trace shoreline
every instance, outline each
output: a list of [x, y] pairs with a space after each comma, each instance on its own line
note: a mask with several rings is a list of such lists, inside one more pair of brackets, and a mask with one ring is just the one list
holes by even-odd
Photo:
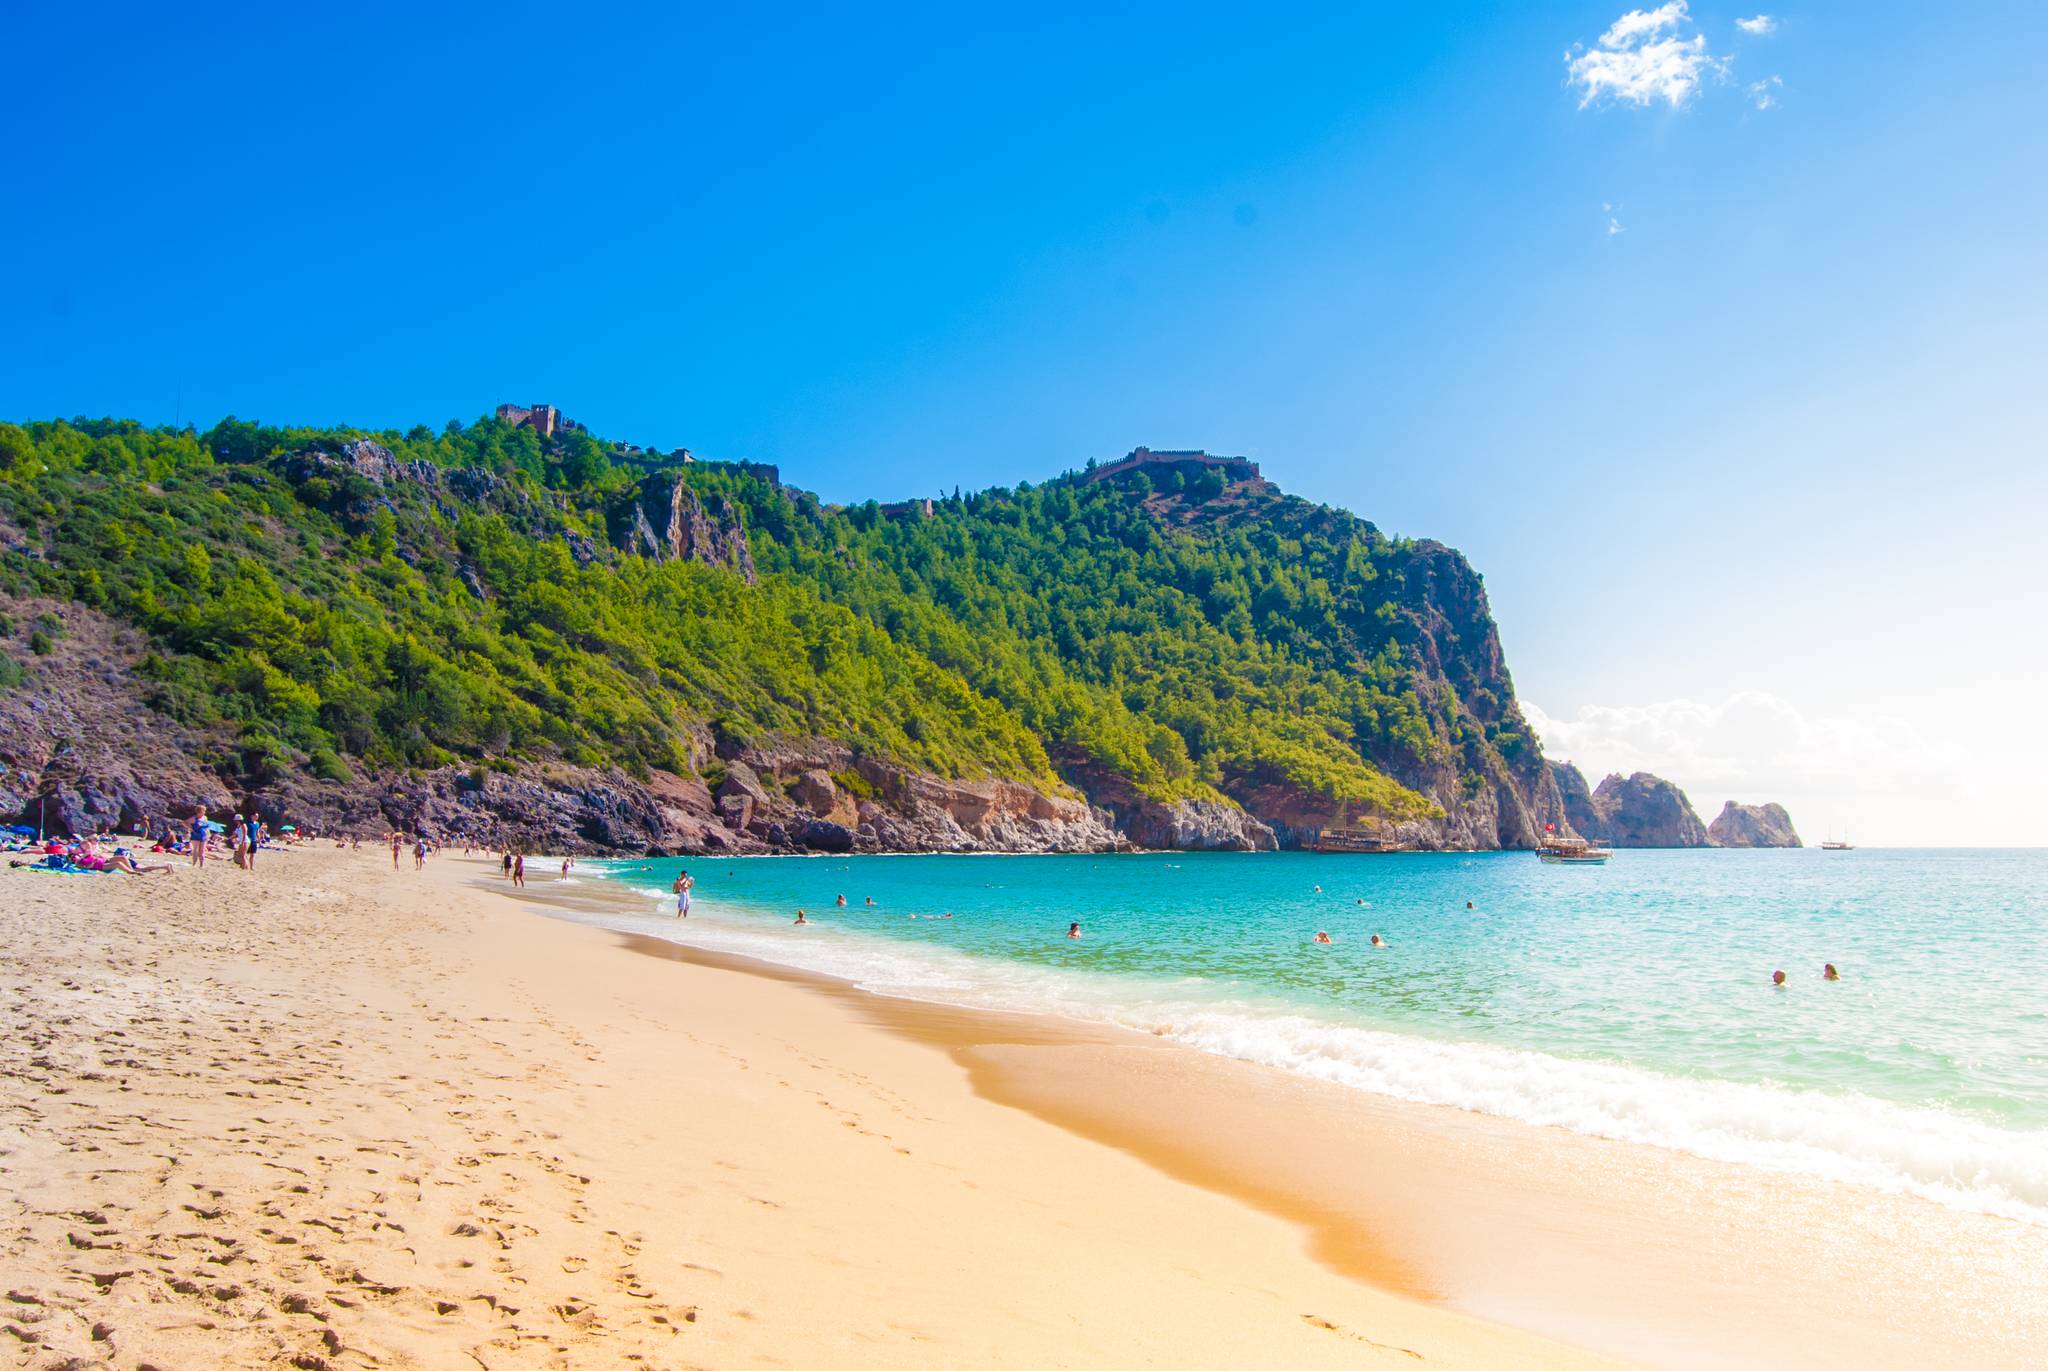
[[[834, 976], [600, 924], [636, 953], [789, 982], [850, 1005], [872, 1024], [949, 1053], [982, 1096], [1134, 1157], [1174, 1179], [1231, 1197], [1300, 1227], [1316, 1260], [1333, 1272], [1403, 1296], [1527, 1328], [1576, 1346], [1664, 1367], [1811, 1365], [1924, 1366], [1954, 1355], [1960, 1337], [1977, 1349], [1972, 1364], [2023, 1364], [2024, 1350], [2048, 1340], [2048, 1294], [2033, 1288], [2033, 1270], [2048, 1269], [2048, 1231], [2019, 1219], [1945, 1207], [1931, 1200], [1428, 1103], [1379, 1096], [1109, 1025], [1023, 1011], [972, 1008], [875, 992]], [[603, 879], [574, 893], [621, 914], [645, 916], [644, 896]], [[1381, 1180], [1357, 1178], [1360, 1142], [1389, 1174]], [[1193, 1115], [1206, 1126], [1191, 1134], [1172, 1122]], [[546, 907], [546, 882], [522, 901]], [[1713, 1288], [1718, 1302], [1705, 1306], [1692, 1292]], [[1528, 1259], [1504, 1260], [1504, 1238]], [[1983, 1334], [1998, 1319], [2012, 1325], [1995, 1337]]]
[[1986, 1251], [1907, 1226], [1920, 1210], [1858, 1207], [1831, 1186], [1805, 1194], [1631, 1148], [1434, 1107], [1378, 1101], [1130, 1033], [890, 999], [816, 977], [545, 915], [601, 882], [507, 890], [485, 862], [446, 855], [394, 872], [379, 851], [267, 852], [254, 874], [214, 865], [145, 879], [0, 872], [0, 1264], [9, 1269], [0, 1345], [23, 1363], [529, 1367], [696, 1366], [1392, 1366], [2024, 1365], [2044, 1334], [2020, 1226], [1985, 1220]]
[[218, 864], [146, 878], [0, 874], [0, 1364], [340, 1368], [735, 1367], [765, 1363], [872, 1367], [1387, 1366], [1596, 1368], [1614, 1360], [1333, 1275], [1304, 1254], [1298, 1228], [977, 1094], [950, 1055], [878, 1028], [844, 1002], [764, 976], [639, 955], [534, 909], [490, 888], [485, 864], [443, 854], [421, 872], [391, 870], [383, 853], [304, 849], [264, 855], [253, 874]]

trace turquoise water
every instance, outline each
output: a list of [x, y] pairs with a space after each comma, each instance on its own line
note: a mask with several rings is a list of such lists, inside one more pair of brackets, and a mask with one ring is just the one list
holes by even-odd
[[[1178, 854], [1108, 857], [888, 857], [662, 860], [603, 864], [606, 877], [637, 898], [606, 922], [836, 975], [884, 993], [1114, 1023], [1365, 1090], [1925, 1195], [1948, 1203], [2048, 1224], [2048, 853], [2032, 851], [1624, 851], [1602, 868], [1546, 867], [1528, 853], [1359, 856]], [[685, 866], [697, 877], [692, 918], [679, 922], [653, 900]], [[798, 906], [817, 922], [793, 926]], [[1844, 979], [1820, 979], [1829, 960]]]

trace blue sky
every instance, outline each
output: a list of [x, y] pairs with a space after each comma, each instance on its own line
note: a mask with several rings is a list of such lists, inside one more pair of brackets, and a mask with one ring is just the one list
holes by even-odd
[[1609, 4], [990, 12], [645, 7], [591, 18], [551, 8], [10, 9], [0, 28], [14, 62], [5, 149], [13, 211], [0, 220], [0, 416], [92, 414], [394, 426], [478, 415], [500, 400], [552, 400], [608, 436], [781, 463], [788, 478], [840, 500], [1012, 483], [1149, 443], [1253, 454], [1288, 489], [1463, 548], [1486, 576], [1523, 697], [1542, 712], [1554, 753], [1675, 774], [1707, 811], [1725, 797], [1785, 799], [1806, 829], [1853, 825], [1869, 840], [2048, 842], [2048, 820], [2015, 775], [2048, 767], [2027, 710], [2046, 668], [2037, 523], [2048, 502], [2043, 321], [2048, 319], [2048, 104], [2039, 75], [2048, 17], [2035, 5], [1628, 8]]

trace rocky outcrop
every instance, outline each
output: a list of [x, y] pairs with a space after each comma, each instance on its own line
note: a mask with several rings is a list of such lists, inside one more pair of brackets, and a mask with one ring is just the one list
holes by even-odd
[[917, 773], [886, 762], [864, 758], [856, 763], [855, 772], [873, 793], [858, 806], [859, 832], [865, 842], [887, 850], [1039, 852], [1116, 850], [1129, 846], [1107, 818], [1080, 798], [1048, 794], [1035, 787], [1012, 780], [950, 780]]
[[[0, 641], [0, 650], [22, 670], [21, 682], [0, 693], [0, 808], [6, 820], [64, 834], [131, 828], [138, 822], [191, 814], [194, 805], [231, 809], [234, 795], [220, 777], [197, 759], [222, 752], [218, 744], [146, 705], [163, 688], [140, 673], [144, 653], [139, 636], [84, 606], [34, 599], [9, 599], [8, 611], [18, 621], [15, 636]], [[62, 622], [43, 655], [29, 652], [23, 640], [32, 621], [47, 613]]]
[[643, 478], [633, 499], [613, 512], [610, 519], [614, 542], [621, 551], [659, 561], [692, 561], [735, 569], [751, 584], [757, 579], [749, 541], [737, 507], [716, 494], [703, 501], [677, 474], [665, 472]]
[[1800, 848], [1802, 843], [1793, 826], [1787, 811], [1781, 804], [1746, 805], [1730, 800], [1708, 828], [1709, 837], [1715, 845], [1733, 848]]
[[1636, 772], [1625, 778], [1618, 774], [1610, 774], [1590, 793], [1582, 773], [1568, 761], [1548, 763], [1570, 830], [1593, 841], [1616, 847], [1702, 847], [1711, 845], [1707, 832], [1682, 791], [1675, 784], [1646, 772]]
[[1115, 821], [1127, 839], [1141, 848], [1203, 851], [1267, 851], [1279, 846], [1275, 831], [1232, 802], [1195, 799], [1172, 802], [1141, 800], [1116, 816]]
[[1559, 792], [1565, 822], [1559, 825], [1559, 832], [1595, 839], [1604, 823], [1594, 803], [1592, 791], [1583, 774], [1576, 765], [1565, 761], [1549, 761], [1545, 764]]

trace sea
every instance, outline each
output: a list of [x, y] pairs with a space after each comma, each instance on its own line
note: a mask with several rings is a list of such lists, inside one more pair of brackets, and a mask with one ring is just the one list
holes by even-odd
[[[692, 858], [585, 863], [576, 873], [613, 897], [561, 912], [567, 917], [839, 978], [877, 994], [1113, 1025], [1353, 1089], [1881, 1189], [2048, 1227], [2048, 850], [1621, 850], [1607, 866], [1545, 866], [1531, 854], [1210, 854]], [[669, 887], [683, 868], [696, 878], [691, 917], [678, 921]]]

